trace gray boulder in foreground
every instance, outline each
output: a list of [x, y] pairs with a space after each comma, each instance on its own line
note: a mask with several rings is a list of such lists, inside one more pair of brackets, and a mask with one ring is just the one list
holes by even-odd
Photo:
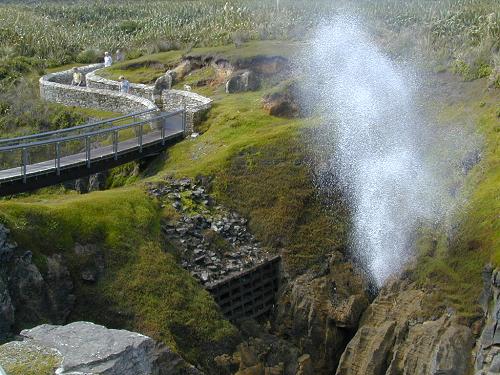
[[[188, 364], [179, 356], [147, 336], [124, 330], [107, 329], [106, 327], [87, 322], [75, 322], [64, 326], [44, 325], [20, 332], [23, 339], [21, 343], [17, 342], [18, 350], [22, 352], [22, 346], [36, 346], [52, 350], [60, 354], [59, 368], [55, 369], [55, 373], [61, 375], [168, 375], [203, 375], [200, 371]], [[9, 343], [5, 345], [14, 345], [14, 343]]]

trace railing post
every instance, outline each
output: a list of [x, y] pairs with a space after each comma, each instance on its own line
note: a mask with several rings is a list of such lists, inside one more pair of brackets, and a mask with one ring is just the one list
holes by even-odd
[[183, 104], [182, 122], [183, 132], [185, 136], [186, 130], [186, 110], [187, 106], [185, 100]]
[[116, 161], [118, 157], [117, 152], [118, 154], [118, 131], [114, 131], [113, 134], [113, 146], [114, 158]]
[[60, 173], [60, 142], [57, 142], [56, 144], [55, 151], [56, 155], [55, 164], [56, 172], [59, 177]]
[[167, 117], [165, 115], [161, 120], [162, 123], [161, 128], [161, 135], [162, 145], [166, 144], [165, 143], [165, 137], [167, 121]]
[[22, 167], [23, 183], [26, 183], [27, 177], [27, 167], [28, 159], [27, 148], [23, 148], [22, 151]]
[[90, 168], [91, 160], [90, 161], [91, 156], [90, 147], [90, 137], [88, 136], [87, 135], [85, 139], [86, 153], [86, 159], [87, 167]]
[[143, 135], [143, 125], [142, 122], [139, 126], [139, 133], [138, 138], [139, 152], [142, 153], [142, 149]]

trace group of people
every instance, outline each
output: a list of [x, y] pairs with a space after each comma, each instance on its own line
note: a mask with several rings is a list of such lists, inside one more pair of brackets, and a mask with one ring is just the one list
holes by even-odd
[[[80, 70], [76, 66], [72, 70], [73, 74], [72, 81], [72, 86], [85, 86], [84, 76]], [[130, 84], [128, 80], [124, 76], [120, 76], [119, 79], [120, 83], [119, 88], [120, 92], [124, 93], [128, 93], [130, 89]], [[113, 63], [113, 58], [109, 52], [105, 52], [104, 57], [104, 67], [110, 67]], [[122, 61], [126, 58], [121, 50], [116, 50], [115, 61]]]

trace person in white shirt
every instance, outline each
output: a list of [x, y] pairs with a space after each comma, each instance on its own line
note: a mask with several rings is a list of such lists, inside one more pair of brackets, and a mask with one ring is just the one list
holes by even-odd
[[104, 63], [105, 67], [108, 67], [112, 65], [112, 58], [109, 52], [105, 52], [104, 59]]
[[129, 93], [130, 85], [129, 81], [123, 76], [121, 76], [119, 77], [120, 83], [120, 92], [125, 93]]

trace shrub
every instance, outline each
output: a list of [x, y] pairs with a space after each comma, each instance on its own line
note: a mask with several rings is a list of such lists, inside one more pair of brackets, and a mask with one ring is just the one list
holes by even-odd
[[140, 28], [139, 24], [137, 22], [129, 20], [125, 21], [123, 21], [119, 26], [119, 30], [127, 34], [132, 34], [138, 31]]
[[99, 51], [95, 49], [87, 49], [83, 51], [82, 51], [78, 54], [76, 58], [76, 62], [84, 64], [87, 63], [95, 63], [99, 62], [102, 58], [102, 53]]

